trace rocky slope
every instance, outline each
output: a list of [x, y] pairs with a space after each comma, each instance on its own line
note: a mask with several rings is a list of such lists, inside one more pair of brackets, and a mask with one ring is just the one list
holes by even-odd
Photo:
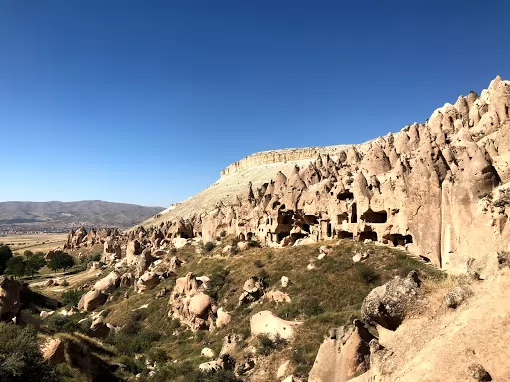
[[200, 237], [205, 241], [213, 240], [223, 230], [242, 239], [254, 239], [271, 246], [291, 245], [300, 240], [352, 237], [359, 240], [371, 240], [394, 246], [401, 246], [437, 266], [455, 272], [491, 270], [495, 268], [497, 251], [506, 250], [510, 237], [507, 207], [510, 201], [508, 162], [510, 158], [510, 82], [497, 77], [480, 95], [472, 92], [434, 111], [426, 122], [407, 126], [400, 131], [360, 145], [275, 151], [255, 154], [231, 165], [222, 174], [222, 178], [207, 189], [168, 212], [144, 222], [143, 226], [159, 230], [168, 238]]
[[27, 230], [56, 229], [68, 229], [74, 226], [109, 227], [129, 227], [162, 211], [163, 207], [148, 207], [130, 204], [99, 201], [55, 202], [27, 202], [11, 201], [9, 202], [0, 202], [0, 230], [6, 230], [10, 228], [15, 228]]

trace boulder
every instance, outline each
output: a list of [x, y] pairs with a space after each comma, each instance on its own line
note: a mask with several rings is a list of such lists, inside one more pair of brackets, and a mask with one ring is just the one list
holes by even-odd
[[11, 321], [19, 312], [21, 308], [21, 293], [22, 287], [21, 283], [16, 281], [11, 278], [0, 276], [0, 320], [7, 321]]
[[64, 342], [60, 339], [52, 339], [41, 349], [43, 356], [44, 360], [52, 365], [56, 365], [65, 362], [65, 347]]
[[110, 333], [110, 329], [106, 323], [105, 323], [101, 317], [97, 317], [92, 323], [89, 330], [88, 330], [87, 334], [89, 337], [100, 338], [106, 338]]
[[251, 334], [254, 336], [264, 334], [270, 337], [280, 337], [284, 339], [289, 339], [293, 338], [294, 332], [294, 328], [302, 324], [302, 322], [292, 321], [287, 321], [279, 318], [269, 311], [262, 311], [257, 313], [251, 317], [250, 322]]
[[282, 276], [281, 281], [281, 285], [284, 289], [285, 288], [288, 286], [289, 281], [288, 277], [284, 276]]
[[108, 296], [102, 292], [97, 290], [91, 290], [82, 296], [80, 300], [78, 305], [78, 309], [83, 310], [89, 312], [94, 310], [103, 304], [107, 301]]
[[254, 276], [245, 281], [243, 288], [243, 292], [239, 298], [239, 305], [250, 303], [252, 303], [258, 300], [263, 296], [264, 292], [264, 285], [262, 280], [256, 276]]
[[323, 254], [324, 255], [323, 257], [327, 255], [331, 255], [333, 253], [333, 249], [332, 247], [323, 245], [319, 249], [319, 254]]
[[231, 317], [230, 313], [226, 312], [223, 307], [220, 307], [217, 311], [216, 327], [220, 328], [230, 323], [231, 319]]
[[207, 314], [212, 302], [210, 297], [206, 293], [201, 292], [190, 298], [189, 304], [189, 311], [199, 317], [202, 317]]
[[132, 273], [128, 272], [123, 274], [122, 275], [120, 278], [120, 286], [123, 287], [131, 287], [134, 285], [135, 279], [135, 278]]
[[309, 374], [308, 382], [345, 382], [356, 376], [365, 373], [370, 367], [370, 342], [374, 337], [359, 320], [355, 320], [353, 325], [346, 325], [334, 330], [330, 330], [330, 336], [324, 340], [319, 349], [313, 366]]
[[405, 317], [411, 310], [416, 309], [423, 300], [423, 294], [420, 288], [421, 283], [415, 270], [411, 271], [404, 279], [398, 276], [383, 285], [372, 290], [363, 301], [361, 311], [362, 320], [371, 324], [376, 324], [391, 330], [395, 330], [402, 322]]
[[202, 349], [201, 354], [202, 357], [210, 358], [214, 358], [215, 356], [215, 355], [214, 351], [210, 348], [206, 348], [208, 347]]
[[121, 280], [120, 276], [114, 271], [113, 270], [110, 274], [95, 283], [93, 289], [98, 290], [104, 292], [111, 292], [116, 289], [119, 285]]
[[160, 281], [159, 277], [156, 273], [152, 272], [146, 272], [139, 278], [136, 285], [137, 287], [138, 293], [142, 293], [148, 290], [152, 289], [159, 284]]

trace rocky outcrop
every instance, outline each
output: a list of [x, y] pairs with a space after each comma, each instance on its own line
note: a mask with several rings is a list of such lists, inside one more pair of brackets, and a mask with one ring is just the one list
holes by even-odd
[[82, 296], [80, 300], [78, 305], [78, 309], [83, 310], [89, 312], [94, 310], [107, 301], [107, 295], [102, 292], [98, 290], [91, 290]]
[[294, 321], [287, 321], [279, 318], [269, 311], [262, 311], [257, 313], [251, 317], [250, 322], [251, 333], [253, 336], [266, 335], [273, 338], [278, 337], [289, 340], [293, 338], [294, 334], [294, 328], [302, 324], [302, 322]]
[[208, 330], [212, 328], [216, 319], [217, 306], [213, 304], [211, 297], [207, 294], [207, 290], [205, 284], [201, 280], [191, 273], [188, 273], [185, 277], [177, 278], [175, 286], [170, 296], [169, 304], [171, 308], [168, 314], [170, 318], [178, 319], [182, 324], [188, 326], [192, 331], [203, 330]]
[[[245, 241], [255, 240], [270, 246], [292, 245], [303, 241], [342, 238], [370, 241], [403, 248], [436, 266], [456, 272], [465, 272], [473, 268], [490, 270], [496, 263], [496, 251], [505, 251], [510, 237], [510, 229], [507, 223], [510, 210], [510, 173], [509, 94], [510, 82], [497, 77], [480, 96], [473, 92], [435, 110], [427, 121], [406, 126], [400, 132], [384, 136], [363, 144], [275, 151], [255, 154], [228, 167], [219, 181], [212, 187], [147, 223], [148, 238], [157, 229], [165, 238], [185, 240], [195, 237], [211, 242], [223, 231]], [[266, 173], [273, 177], [264, 179]]]
[[0, 321], [9, 321], [13, 319], [19, 312], [21, 308], [21, 295], [22, 285], [18, 282], [9, 277], [0, 276]]
[[325, 339], [320, 347], [312, 369], [309, 375], [308, 382], [344, 382], [367, 371], [370, 367], [370, 350], [369, 343], [374, 337], [359, 320], [355, 320], [353, 325], [346, 325], [330, 331], [329, 338]]
[[383, 285], [372, 290], [363, 301], [361, 311], [362, 320], [370, 324], [379, 325], [387, 329], [394, 330], [400, 325], [408, 313], [418, 308], [423, 299], [423, 294], [420, 288], [420, 283], [416, 271], [411, 271], [404, 279], [398, 276]]

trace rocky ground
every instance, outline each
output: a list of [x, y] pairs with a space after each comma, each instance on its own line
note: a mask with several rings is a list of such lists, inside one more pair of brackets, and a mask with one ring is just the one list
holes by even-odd
[[[399, 250], [371, 243], [365, 244], [350, 240], [333, 241], [285, 248], [266, 248], [225, 236], [209, 247], [190, 239], [176, 246], [167, 244], [156, 248], [148, 239], [140, 238], [140, 247], [132, 254], [123, 235], [86, 248], [91, 253], [102, 249], [101, 262], [89, 261], [85, 271], [32, 284], [30, 294], [20, 292], [16, 281], [2, 280], [2, 319], [34, 324], [38, 328], [44, 357], [69, 381], [82, 380], [217, 381], [347, 381], [434, 381], [487, 380], [486, 373], [494, 380], [504, 380], [510, 371], [505, 346], [509, 308], [503, 301], [510, 279], [505, 254], [500, 258], [501, 270], [483, 281], [476, 275], [453, 278]], [[69, 250], [76, 256], [84, 257], [84, 247]], [[116, 257], [117, 245], [122, 249]]]

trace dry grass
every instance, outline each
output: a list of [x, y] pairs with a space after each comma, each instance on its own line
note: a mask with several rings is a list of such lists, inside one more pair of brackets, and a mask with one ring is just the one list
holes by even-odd
[[61, 246], [65, 243], [67, 236], [65, 233], [60, 233], [56, 234], [31, 234], [9, 235], [0, 236], [0, 243], [2, 243], [10, 246], [13, 252], [21, 254], [26, 250], [29, 250], [33, 252], [46, 252], [56, 247]]

